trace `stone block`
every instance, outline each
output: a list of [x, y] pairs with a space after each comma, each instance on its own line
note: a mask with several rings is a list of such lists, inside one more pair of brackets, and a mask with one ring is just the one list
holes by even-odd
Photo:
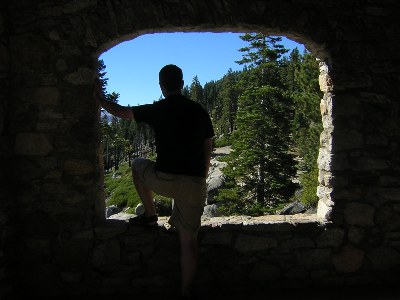
[[352, 168], [352, 164], [347, 153], [334, 153], [336, 154], [332, 154], [331, 171], [333, 171], [340, 170], [340, 171], [344, 170], [348, 170]]
[[0, 35], [3, 34], [4, 30], [4, 19], [1, 13], [0, 14]]
[[61, 268], [66, 271], [74, 271], [81, 270], [87, 263], [87, 258], [88, 258], [93, 246], [93, 240], [76, 239], [72, 239], [67, 241], [58, 243], [54, 248], [54, 256], [55, 264]]
[[113, 277], [103, 278], [102, 283], [103, 286], [111, 288], [128, 288], [131, 280], [130, 277], [130, 276], [125, 275], [127, 276], [123, 276]]
[[81, 272], [61, 272], [60, 275], [60, 277], [63, 282], [72, 283], [77, 283], [81, 281], [83, 277], [83, 273]]
[[363, 228], [352, 226], [348, 229], [348, 233], [347, 235], [350, 242], [356, 245], [362, 242], [364, 239], [366, 235], [365, 229]]
[[383, 188], [379, 190], [379, 197], [382, 202], [400, 202], [400, 188], [394, 187], [392, 188]]
[[345, 273], [351, 273], [356, 271], [360, 269], [364, 262], [364, 251], [361, 250], [351, 245], [345, 245], [339, 252], [339, 253], [334, 255], [332, 259], [333, 264], [338, 272]]
[[320, 148], [319, 151], [317, 162], [320, 170], [329, 171], [331, 170], [332, 160], [332, 155], [328, 148]]
[[355, 201], [361, 200], [363, 195], [363, 189], [359, 187], [350, 188], [348, 187], [338, 187], [333, 190], [332, 197], [334, 199], [348, 200]]
[[387, 146], [389, 142], [388, 143], [388, 139], [386, 136], [377, 134], [371, 134], [366, 136], [366, 145], [379, 146]]
[[333, 119], [331, 115], [322, 115], [322, 125], [324, 130], [329, 132], [330, 134], [333, 130]]
[[10, 64], [10, 60], [9, 53], [6, 47], [5, 46], [0, 44], [0, 78], [5, 78], [7, 75], [9, 68]]
[[16, 136], [15, 147], [15, 153], [23, 155], [41, 156], [45, 156], [49, 154], [53, 149], [52, 145], [48, 140], [45, 135], [38, 133], [20, 133]]
[[321, 148], [324, 148], [329, 150], [332, 149], [332, 142], [331, 133], [329, 131], [325, 130], [321, 133], [320, 138], [320, 144]]
[[376, 212], [376, 223], [382, 230], [386, 232], [395, 231], [400, 231], [400, 213], [392, 209], [389, 205], [385, 205], [385, 206], [378, 208]]
[[294, 238], [283, 241], [279, 244], [279, 249], [284, 252], [290, 252], [296, 249], [313, 248], [315, 245], [312, 239], [308, 237], [294, 237]]
[[62, 59], [58, 59], [56, 62], [56, 67], [57, 71], [61, 73], [62, 72], [64, 72], [68, 70], [68, 65], [66, 61]]
[[264, 237], [254, 236], [250, 235], [240, 234], [237, 238], [234, 248], [241, 253], [250, 252], [254, 252], [266, 250], [273, 248], [276, 248], [278, 244], [276, 239]]
[[330, 220], [333, 207], [327, 204], [326, 201], [324, 201], [320, 199], [318, 202], [317, 212], [317, 216], [321, 218], [326, 220]]
[[241, 228], [238, 228], [238, 231], [245, 232], [255, 232], [272, 233], [283, 234], [290, 233], [294, 229], [295, 225], [291, 224], [286, 221], [286, 216], [282, 215], [270, 215], [264, 216], [259, 218], [266, 219], [262, 222], [257, 222], [257, 217], [254, 224], [247, 224]]
[[333, 203], [331, 199], [331, 195], [333, 191], [333, 188], [324, 186], [318, 186], [316, 191], [318, 198], [322, 200], [325, 204], [329, 206], [333, 206]]
[[100, 224], [97, 224], [94, 228], [95, 235], [96, 239], [104, 240], [117, 237], [122, 234], [127, 232], [128, 226], [126, 222], [118, 220], [107, 220], [107, 221]]
[[353, 118], [358, 115], [360, 114], [361, 105], [360, 100], [356, 97], [352, 95], [340, 95], [335, 97], [334, 101], [335, 100], [332, 113], [335, 115], [335, 118], [339, 116], [344, 116], [349, 118]]
[[279, 267], [270, 264], [266, 262], [260, 262], [256, 264], [255, 264], [252, 270], [250, 271], [249, 276], [250, 279], [256, 281], [264, 282], [266, 281], [279, 279], [282, 275], [282, 272]]
[[366, 157], [362, 157], [358, 159], [357, 158], [356, 164], [353, 169], [360, 170], [377, 170], [375, 171], [383, 170], [387, 170], [391, 168], [391, 163], [389, 159], [382, 158]]
[[121, 250], [120, 241], [113, 239], [115, 240], [107, 240], [100, 243], [95, 246], [92, 253], [91, 262], [95, 268], [99, 270], [106, 271], [111, 271], [115, 269], [119, 264], [121, 260]]
[[325, 230], [317, 237], [316, 242], [318, 247], [332, 247], [336, 248], [341, 246], [344, 240], [345, 233], [343, 229], [337, 228], [329, 228]]
[[359, 149], [363, 147], [363, 137], [361, 133], [357, 131], [351, 130], [337, 130], [333, 132], [332, 151], [334, 152], [353, 149]]
[[127, 265], [139, 268], [141, 265], [141, 253], [138, 251], [130, 251], [122, 254], [122, 263]]
[[381, 247], [374, 248], [367, 252], [367, 256], [370, 261], [371, 261], [372, 267], [375, 270], [387, 270], [393, 268], [397, 266], [397, 269], [400, 265], [400, 252], [390, 247], [385, 247], [383, 246]]
[[[392, 176], [384, 175], [379, 177], [379, 183], [381, 186], [388, 187], [395, 187], [400, 186], [400, 178], [396, 176]], [[400, 189], [399, 191], [399, 197], [400, 195]], [[400, 200], [400, 197], [399, 198]]]
[[346, 205], [344, 212], [344, 216], [347, 224], [351, 225], [364, 226], [373, 226], [374, 224], [374, 218], [375, 210], [373, 206], [368, 204], [360, 203], [350, 203]]
[[93, 79], [95, 74], [94, 74], [92, 70], [85, 68], [79, 68], [76, 72], [69, 74], [65, 77], [65, 80], [72, 84], [77, 85], [89, 85], [93, 84]]
[[329, 249], [313, 249], [309, 250], [300, 250], [295, 253], [296, 255], [296, 259], [298, 263], [299, 266], [311, 267], [314, 266], [320, 266], [328, 265], [330, 260], [332, 251]]
[[333, 84], [332, 80], [329, 75], [330, 74], [324, 73], [323, 73], [319, 75], [319, 82], [320, 90], [324, 92], [331, 92], [333, 89]]
[[69, 1], [64, 4], [63, 9], [63, 13], [68, 14], [77, 12], [81, 10], [89, 8], [97, 4], [97, 0], [81, 0], [79, 1]]
[[48, 86], [43, 86], [45, 87], [40, 87], [35, 90], [33, 94], [33, 101], [36, 103], [43, 105], [57, 105], [59, 102], [60, 94], [57, 88]]
[[87, 160], [75, 159], [70, 159], [65, 162], [63, 170], [64, 170], [66, 174], [71, 175], [86, 175], [90, 173], [95, 171], [95, 167], [93, 163]]
[[29, 252], [33, 254], [46, 259], [50, 259], [51, 257], [52, 250], [51, 239], [50, 239], [46, 237], [42, 237], [38, 236], [40, 237], [28, 237], [24, 239], [24, 243]]
[[289, 279], [297, 279], [308, 278], [309, 276], [309, 271], [304, 267], [294, 267], [286, 272], [284, 276]]
[[209, 232], [211, 233], [206, 233], [205, 232], [204, 237], [201, 242], [201, 243], [207, 245], [211, 244], [212, 245], [217, 245], [228, 246], [231, 244], [232, 238], [232, 234], [228, 232]]

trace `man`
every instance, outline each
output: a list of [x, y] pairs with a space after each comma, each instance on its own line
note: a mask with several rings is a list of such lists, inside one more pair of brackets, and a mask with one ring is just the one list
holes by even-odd
[[165, 98], [155, 103], [133, 107], [125, 107], [105, 100], [101, 92], [101, 86], [97, 84], [94, 94], [95, 98], [103, 108], [115, 116], [149, 124], [154, 129], [157, 155], [156, 162], [143, 158], [138, 158], [133, 161], [132, 168], [133, 181], [145, 209], [144, 214], [130, 220], [130, 223], [145, 226], [157, 224], [157, 216], [152, 194], [154, 192], [174, 199], [173, 212], [168, 222], [179, 230], [181, 250], [181, 265], [182, 281], [181, 292], [182, 296], [189, 296], [196, 269], [197, 259], [197, 237], [206, 197], [206, 179], [210, 163], [212, 148], [212, 139], [214, 132], [209, 115], [200, 105], [188, 99], [182, 95], [182, 89], [184, 84], [182, 70], [174, 65], [167, 65], [159, 71], [159, 84]]

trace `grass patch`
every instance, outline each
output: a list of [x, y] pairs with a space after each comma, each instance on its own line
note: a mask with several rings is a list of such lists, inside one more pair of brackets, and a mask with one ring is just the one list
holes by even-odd
[[[105, 192], [107, 196], [107, 201], [106, 206], [115, 205], [122, 209], [129, 207], [126, 213], [135, 214], [135, 208], [141, 202], [133, 183], [132, 179], [131, 170], [128, 163], [120, 164], [119, 170], [113, 172], [105, 173], [104, 178]], [[172, 212], [172, 199], [160, 195], [154, 194], [155, 205], [158, 215], [163, 216], [170, 216]]]
[[119, 170], [114, 172], [106, 173], [104, 176], [105, 192], [107, 196], [107, 202], [106, 206], [115, 205], [121, 208], [130, 207], [136, 207], [137, 204], [141, 203], [140, 199], [133, 184], [131, 172], [131, 168], [129, 167], [128, 163], [123, 163], [125, 164], [121, 164]]
[[230, 135], [221, 135], [221, 136], [214, 140], [214, 145], [216, 148], [228, 146], [231, 146], [232, 143]]

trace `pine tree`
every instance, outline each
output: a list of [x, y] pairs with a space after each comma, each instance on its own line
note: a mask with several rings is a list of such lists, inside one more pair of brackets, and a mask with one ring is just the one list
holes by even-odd
[[[228, 165], [225, 172], [230, 184], [235, 183], [236, 187], [233, 193], [222, 192], [219, 199], [241, 202], [238, 206], [242, 213], [259, 214], [273, 211], [277, 209], [290, 199], [297, 187], [292, 180], [295, 174], [295, 162], [293, 156], [290, 152], [291, 144], [291, 133], [292, 105], [290, 95], [280, 88], [284, 85], [278, 75], [278, 60], [287, 50], [278, 44], [279, 38], [268, 37], [263, 34], [245, 34], [241, 39], [250, 42], [249, 46], [239, 50], [244, 52], [243, 59], [238, 63], [250, 65], [244, 75], [242, 85], [244, 91], [239, 100], [236, 122], [237, 129], [233, 134], [232, 152], [228, 159]], [[228, 199], [231, 195], [241, 197], [238, 199]]]
[[191, 84], [190, 87], [190, 99], [200, 104], [206, 109], [208, 109], [207, 108], [204, 102], [203, 92], [203, 88], [197, 76], [197, 74], [193, 79]]
[[239, 93], [238, 84], [237, 86], [238, 78], [237, 73], [234, 73], [230, 68], [227, 74], [222, 78], [221, 85], [221, 89], [219, 95], [222, 106], [221, 123], [220, 127], [223, 134], [228, 134], [232, 133], [235, 128], [237, 107], [238, 103]]

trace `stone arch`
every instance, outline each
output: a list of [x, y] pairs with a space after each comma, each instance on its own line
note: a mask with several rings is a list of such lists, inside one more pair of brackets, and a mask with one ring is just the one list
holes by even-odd
[[[330, 170], [330, 161], [329, 159], [331, 146], [331, 134], [333, 129], [331, 113], [333, 84], [329, 76], [329, 69], [328, 65], [329, 57], [327, 51], [320, 46], [312, 42], [308, 41], [307, 44], [311, 49], [319, 49], [317, 53], [322, 56], [324, 60], [317, 58], [320, 65], [320, 74], [319, 78], [321, 91], [325, 94], [321, 101], [321, 116], [324, 120], [325, 131], [322, 134], [323, 138], [322, 143], [322, 152], [320, 156], [320, 165], [322, 170], [323, 176], [327, 177]], [[127, 42], [140, 36], [141, 35], [152, 34], [156, 34], [158, 30], [152, 29], [147, 31], [143, 31], [139, 34], [135, 33], [129, 34], [106, 43], [100, 46], [101, 51], [95, 54], [97, 57], [121, 43]], [[329, 219], [332, 203], [327, 189], [323, 185], [318, 189], [318, 194], [321, 199], [321, 205], [318, 214], [322, 219]], [[182, 32], [197, 32], [186, 28], [172, 28], [174, 29], [163, 28], [162, 33], [172, 33], [177, 31]], [[265, 28], [260, 31], [272, 35], [286, 35], [286, 33], [266, 28]], [[215, 32], [213, 33], [225, 32], [223, 28], [219, 29], [217, 26], [216, 28], [208, 28], [203, 31], [206, 32]], [[298, 32], [297, 34], [297, 41], [304, 43], [308, 39], [302, 37]], [[239, 28], [231, 28], [229, 32], [237, 32], [242, 33]], [[254, 32], [251, 26], [247, 26], [246, 32]]]
[[[280, 29], [287, 23], [282, 15], [277, 15], [269, 22], [275, 25], [274, 27], [267, 27], [271, 24], [259, 24], [256, 22], [245, 24], [236, 24], [229, 22], [224, 25], [222, 21], [211, 25], [207, 16], [210, 13], [215, 14], [214, 6], [208, 7], [211, 11], [202, 13], [202, 18], [192, 16], [196, 13], [192, 7], [182, 6], [180, 14], [185, 17], [187, 22], [197, 21], [197, 24], [187, 24], [182, 19], [182, 24], [166, 25], [160, 27], [158, 23], [162, 17], [166, 17], [165, 11], [174, 11], [174, 9], [168, 7], [168, 5], [162, 4], [164, 14], [155, 16], [158, 10], [144, 10], [143, 14], [150, 13], [149, 19], [158, 20], [153, 23], [149, 23], [139, 30], [131, 31], [130, 22], [126, 22], [121, 27], [115, 23], [105, 25], [117, 27], [113, 34], [102, 41], [94, 51], [93, 56], [97, 58], [102, 53], [110, 49], [120, 43], [134, 39], [141, 35], [158, 33], [177, 32], [255, 32], [257, 31], [272, 35], [283, 35], [305, 45], [307, 49], [313, 53], [320, 61], [321, 68], [320, 83], [321, 89], [325, 95], [321, 101], [322, 111], [325, 120], [324, 124], [326, 128], [323, 134], [324, 139], [323, 146], [324, 153], [321, 156], [321, 167], [325, 171], [323, 176], [327, 177], [330, 171], [330, 167], [327, 162], [330, 152], [329, 148], [331, 143], [330, 139], [332, 130], [332, 118], [330, 118], [331, 110], [332, 97], [331, 93], [333, 88], [332, 82], [329, 76], [330, 55], [325, 42], [315, 42], [308, 34], [304, 28], [288, 29], [284, 30]], [[332, 203], [329, 192], [330, 188], [320, 186], [318, 194], [321, 199], [318, 214], [322, 219], [329, 219], [331, 210]], [[263, 4], [257, 3], [252, 9], [261, 9], [260, 16], [267, 9]], [[228, 11], [233, 8], [238, 9], [233, 5]], [[118, 12], [114, 11], [116, 17]], [[276, 24], [280, 21], [283, 24]]]

